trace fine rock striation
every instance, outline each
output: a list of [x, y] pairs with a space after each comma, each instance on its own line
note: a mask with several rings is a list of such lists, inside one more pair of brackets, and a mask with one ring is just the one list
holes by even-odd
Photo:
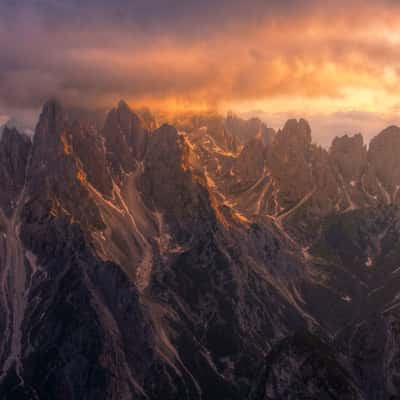
[[400, 128], [389, 127], [364, 146], [362, 135], [336, 137], [329, 151], [313, 144], [310, 125], [304, 120], [290, 120], [277, 133], [257, 119], [245, 120], [231, 114], [225, 118], [211, 114], [177, 118], [162, 126], [148, 110], [134, 111], [123, 101], [106, 115], [66, 109], [55, 99], [45, 103], [32, 140], [12, 128], [5, 127], [0, 140], [0, 176], [3, 186], [0, 196], [0, 329], [0, 398], [5, 399], [259, 399], [394, 399], [400, 396], [400, 269], [400, 211], [399, 207], [400, 169]]

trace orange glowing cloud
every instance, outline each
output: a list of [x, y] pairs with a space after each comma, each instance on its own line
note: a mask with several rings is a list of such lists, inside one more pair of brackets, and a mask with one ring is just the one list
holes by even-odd
[[[340, 102], [343, 109], [361, 107], [366, 110], [389, 108], [394, 100], [390, 94], [396, 92], [399, 86], [397, 45], [395, 31], [390, 30], [393, 23], [392, 19], [375, 22], [373, 15], [367, 15], [363, 25], [359, 20], [351, 21], [343, 17], [327, 16], [299, 19], [295, 22], [282, 19], [255, 26], [241, 26], [235, 31], [228, 29], [216, 33], [212, 39], [196, 40], [190, 43], [168, 38], [157, 38], [151, 46], [128, 45], [113, 49], [96, 48], [72, 49], [68, 54], [70, 63], [80, 66], [71, 80], [79, 85], [97, 88], [96, 101], [105, 104], [113, 103], [122, 96], [134, 103], [156, 105], [163, 107], [186, 107], [200, 108], [245, 105], [280, 107], [280, 102], [284, 101], [289, 109], [314, 104], [318, 110], [336, 110]], [[351, 35], [342, 34], [352, 25]], [[73, 89], [66, 88], [66, 93], [73, 97]], [[95, 72], [89, 79], [88, 75], [94, 67]]]
[[[59, 11], [54, 2], [47, 0], [54, 5], [51, 11], [14, 12], [16, 20], [9, 21], [11, 13], [0, 25], [0, 45], [5, 62], [0, 67], [0, 108], [37, 107], [49, 96], [58, 96], [68, 104], [101, 107], [109, 107], [123, 97], [134, 106], [147, 106], [160, 110], [174, 111], [215, 109], [248, 112], [255, 110], [272, 113], [290, 112], [306, 115], [356, 111], [395, 116], [398, 110], [399, 70], [400, 19], [397, 5], [390, 0], [380, 3], [354, 0], [321, 2], [300, 0], [275, 2], [256, 1], [245, 7], [238, 1], [199, 4], [189, 1], [184, 8], [178, 0], [172, 1], [168, 10], [160, 1], [152, 0], [132, 9], [107, 9], [106, 2], [100, 1], [98, 7], [90, 8], [91, 0], [86, 0], [79, 16], [89, 13], [84, 25], [74, 20], [75, 12], [72, 6]], [[10, 35], [20, 39], [21, 46], [17, 52], [10, 43]], [[57, 23], [57, 29], [49, 33], [49, 27]]]

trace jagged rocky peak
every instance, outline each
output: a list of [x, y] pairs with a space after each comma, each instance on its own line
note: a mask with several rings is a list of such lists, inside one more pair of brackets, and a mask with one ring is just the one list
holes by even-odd
[[55, 98], [49, 98], [51, 99], [47, 100], [43, 106], [41, 115], [52, 116], [54, 117], [58, 115], [63, 109], [63, 107], [59, 99]]
[[241, 143], [243, 144], [257, 136], [262, 138], [264, 144], [270, 144], [273, 140], [276, 133], [272, 128], [268, 128], [259, 118], [253, 118], [247, 119], [241, 118], [230, 111], [227, 115], [225, 122], [226, 129]]
[[60, 136], [64, 130], [67, 119], [67, 116], [60, 102], [56, 99], [50, 99], [43, 106], [35, 132], [35, 142], [39, 140], [49, 140], [54, 143], [54, 136]]
[[225, 121], [223, 117], [217, 114], [210, 113], [195, 119], [195, 125], [198, 130], [203, 134], [207, 134], [209, 139], [210, 137], [214, 145], [216, 145], [226, 151], [231, 152], [236, 152], [237, 148], [237, 144], [235, 139], [226, 128]]
[[7, 125], [5, 125], [3, 131], [3, 133], [0, 139], [0, 146], [10, 149], [11, 152], [15, 146], [18, 146], [18, 143], [31, 143], [31, 139], [26, 135], [25, 134], [20, 132], [16, 127], [11, 127]]
[[285, 208], [294, 204], [306, 196], [314, 187], [310, 163], [310, 159], [312, 146], [311, 129], [307, 121], [303, 119], [298, 120], [292, 119], [287, 121], [282, 130], [279, 130], [272, 145], [267, 147], [267, 164], [271, 171], [273, 176], [280, 188], [279, 194], [281, 206]]
[[68, 120], [72, 123], [78, 123], [83, 126], [88, 130], [98, 133], [102, 130], [107, 115], [107, 111], [103, 109], [93, 109], [81, 107], [69, 107], [66, 109]]
[[261, 139], [262, 139], [264, 144], [267, 145], [268, 145], [272, 144], [276, 134], [276, 132], [273, 128], [269, 127], [268, 127], [264, 124], [261, 125], [260, 133]]
[[400, 185], [400, 165], [399, 161], [400, 147], [400, 128], [396, 126], [390, 126], [371, 140], [368, 152], [368, 160], [373, 167], [378, 178], [390, 196], [395, 196]]
[[360, 177], [365, 167], [367, 159], [367, 150], [364, 144], [362, 134], [357, 134], [353, 136], [345, 135], [341, 137], [335, 137], [330, 148], [330, 156], [333, 162], [337, 167], [345, 180], [348, 182], [357, 181]]
[[313, 211], [319, 215], [326, 215], [336, 206], [339, 195], [339, 191], [336, 174], [328, 152], [327, 150], [319, 146], [313, 146], [312, 144], [310, 155], [310, 164], [312, 167], [312, 175], [314, 182], [315, 194], [314, 192], [313, 199], [316, 203], [313, 207]]
[[18, 197], [21, 192], [24, 185], [27, 166], [31, 144], [31, 140], [26, 135], [22, 134], [16, 129], [5, 126], [0, 141], [0, 180], [2, 187], [0, 195], [0, 207], [5, 211], [6, 215], [10, 215], [14, 207]]
[[103, 179], [102, 170], [105, 166], [98, 166], [99, 152], [103, 152], [102, 146], [96, 146], [94, 142], [90, 140], [89, 146], [85, 147], [82, 138], [86, 138], [79, 123], [71, 123], [68, 119], [68, 114], [58, 101], [50, 100], [43, 108], [34, 136], [32, 153], [28, 176], [28, 194], [29, 200], [25, 208], [24, 216], [26, 221], [34, 222], [50, 217], [64, 216], [72, 221], [78, 221], [85, 227], [98, 227], [102, 226], [101, 218], [89, 195], [89, 181], [93, 178], [92, 184], [100, 186], [99, 180]]
[[105, 138], [108, 162], [110, 162], [114, 175], [120, 178], [124, 172], [130, 172], [135, 168], [138, 161], [142, 160], [145, 152], [147, 137], [147, 131], [144, 126], [143, 121], [136, 113], [134, 113], [125, 101], [120, 101], [117, 108], [112, 109], [108, 114], [103, 129], [103, 134]]
[[11, 117], [2, 124], [0, 124], [0, 140], [2, 135], [3, 130], [7, 127], [10, 129], [15, 129], [21, 133], [22, 133], [28, 136], [31, 136], [33, 132], [30, 128], [26, 126], [20, 121], [14, 117]]
[[32, 162], [30, 170], [32, 174], [38, 175], [42, 170], [47, 169], [51, 170], [50, 165], [57, 164], [57, 160], [63, 155], [67, 155], [72, 152], [67, 133], [67, 115], [60, 102], [55, 99], [51, 99], [44, 104], [35, 131], [33, 142]]
[[174, 195], [180, 195], [177, 191], [178, 187], [181, 182], [188, 167], [187, 160], [189, 149], [185, 144], [184, 136], [178, 134], [177, 130], [171, 125], [165, 124], [153, 132], [149, 139], [145, 160], [145, 165], [144, 176], [148, 176], [149, 180], [142, 180], [147, 193], [154, 199], [156, 204], [164, 205], [168, 208], [174, 204]]
[[158, 124], [156, 116], [153, 114], [149, 108], [142, 108], [137, 111], [142, 120], [143, 124], [143, 125], [147, 130], [151, 132], [158, 128]]
[[265, 152], [264, 143], [261, 137], [254, 137], [245, 144], [240, 154], [235, 161], [234, 170], [236, 175], [244, 182], [248, 183], [252, 183], [256, 181], [263, 173], [265, 168]]
[[[190, 148], [186, 142], [185, 136], [178, 133], [172, 125], [164, 124], [150, 135], [144, 162], [144, 171], [139, 184], [146, 203], [152, 205], [159, 211], [165, 214], [172, 231], [186, 236], [194, 226], [190, 224], [201, 216], [204, 211], [202, 199], [208, 200], [204, 187], [200, 185], [191, 168], [189, 159], [190, 155]], [[211, 218], [208, 214], [203, 218]]]
[[102, 136], [99, 127], [101, 119], [101, 113], [75, 109], [66, 109], [56, 100], [50, 100], [44, 105], [34, 137], [34, 147], [32, 161], [32, 173], [37, 175], [42, 170], [48, 170], [50, 175], [65, 175], [62, 169], [68, 165], [71, 180], [78, 179], [82, 183], [87, 180], [98, 190], [106, 195], [110, 195], [112, 187], [111, 180], [107, 170], [106, 155]]
[[92, 121], [85, 119], [78, 119], [73, 122], [69, 131], [71, 151], [73, 151], [75, 157], [79, 162], [87, 180], [100, 192], [106, 196], [110, 196], [112, 191], [112, 183], [110, 174], [107, 167], [107, 162], [103, 136], [100, 133], [96, 126]]
[[[77, 155], [77, 150], [81, 155], [85, 149], [79, 147], [80, 139], [84, 136], [89, 136], [93, 138], [98, 135], [98, 130], [91, 114], [88, 112], [67, 109], [56, 99], [51, 99], [44, 104], [35, 132], [33, 141], [34, 147], [32, 161], [33, 171], [37, 166], [40, 169], [52, 163], [57, 164], [57, 160], [61, 157], [72, 157]], [[87, 150], [92, 158], [97, 154], [92, 148]]]
[[306, 120], [302, 119], [298, 120], [294, 119], [289, 119], [285, 124], [282, 130], [278, 131], [276, 138], [276, 141], [289, 146], [293, 148], [294, 147], [301, 151], [308, 149], [312, 142], [311, 129], [309, 124]]

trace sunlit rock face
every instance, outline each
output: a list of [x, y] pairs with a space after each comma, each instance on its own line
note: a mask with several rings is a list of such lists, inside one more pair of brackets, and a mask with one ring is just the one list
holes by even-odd
[[5, 399], [260, 399], [386, 399], [399, 397], [399, 367], [400, 215], [397, 192], [400, 186], [399, 163], [396, 156], [400, 141], [400, 130], [392, 126], [378, 135], [366, 149], [361, 135], [337, 137], [328, 151], [313, 144], [310, 125], [304, 120], [290, 120], [276, 134], [258, 120], [245, 120], [237, 117], [199, 116], [160, 126], [149, 110], [134, 112], [123, 101], [106, 115], [67, 109], [53, 99], [44, 106], [32, 141], [14, 129], [5, 128], [0, 143], [0, 175], [3, 186], [0, 195], [0, 360], [0, 398]]

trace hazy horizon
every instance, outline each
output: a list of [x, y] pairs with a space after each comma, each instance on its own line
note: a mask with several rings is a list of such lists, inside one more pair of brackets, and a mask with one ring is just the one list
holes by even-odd
[[[309, 122], [312, 132], [313, 142], [325, 148], [329, 148], [334, 138], [346, 135], [352, 136], [361, 133], [367, 146], [369, 141], [390, 125], [398, 125], [398, 119], [387, 115], [374, 115], [364, 112], [354, 111], [329, 113], [303, 114], [293, 111], [270, 113], [261, 110], [245, 111], [228, 110], [224, 111], [214, 110], [213, 109], [200, 111], [193, 110], [181, 111], [176, 115], [193, 114], [203, 114], [210, 113], [219, 115], [225, 117], [228, 113], [232, 112], [239, 117], [246, 119], [254, 118], [258, 118], [268, 126], [277, 131], [282, 128], [287, 120], [292, 119], [305, 119]], [[4, 125], [11, 121], [21, 129], [30, 134], [34, 132], [37, 123], [39, 119], [41, 109], [18, 112], [10, 115], [0, 114], [0, 126]], [[118, 104], [117, 103], [108, 108], [97, 109], [97, 110], [106, 113]], [[148, 107], [142, 106], [134, 107], [130, 106], [135, 111]], [[162, 115], [163, 111], [154, 111], [156, 116]], [[167, 117], [165, 122], [171, 122]], [[88, 110], [96, 111], [96, 108]], [[153, 112], [151, 108], [148, 109]]]
[[368, 139], [390, 124], [400, 123], [398, 115], [399, 105], [397, 94], [400, 83], [397, 50], [400, 39], [397, 29], [400, 5], [393, 1], [376, 2], [355, 0], [320, 3], [316, 1], [254, 1], [248, 6], [237, 0], [215, 2], [171, 1], [167, 6], [158, 0], [139, 2], [75, 1], [38, 0], [4, 3], [0, 17], [0, 47], [2, 51], [2, 62], [0, 66], [0, 119], [15, 118], [26, 125], [33, 124], [42, 103], [50, 97], [57, 96], [67, 105], [110, 108], [122, 97], [133, 107], [147, 106], [152, 109], [174, 112], [216, 110], [224, 115], [229, 109], [238, 114], [257, 116], [276, 129], [289, 117], [303, 117], [310, 121], [316, 142], [325, 145], [336, 135], [360, 132]]

